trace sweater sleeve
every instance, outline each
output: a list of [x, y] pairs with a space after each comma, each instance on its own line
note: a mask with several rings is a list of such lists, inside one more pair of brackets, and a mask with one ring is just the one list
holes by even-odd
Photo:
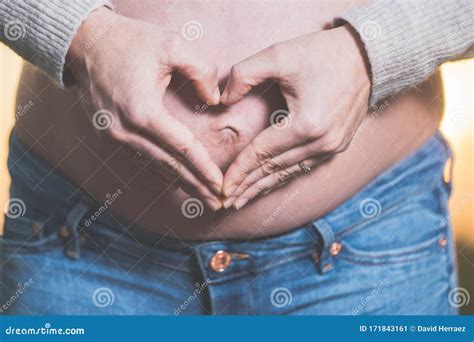
[[384, 98], [420, 83], [427, 79], [442, 62], [474, 57], [474, 0], [416, 0], [412, 1], [402, 0], [381, 0], [370, 2], [343, 15], [336, 23], [347, 22], [358, 32], [366, 50], [371, 69], [372, 85], [370, 103], [371, 107]]
[[40, 68], [63, 87], [63, 71], [67, 52], [74, 36], [82, 22], [93, 10], [108, 3], [108, 0], [0, 0], [0, 40], [25, 59]]

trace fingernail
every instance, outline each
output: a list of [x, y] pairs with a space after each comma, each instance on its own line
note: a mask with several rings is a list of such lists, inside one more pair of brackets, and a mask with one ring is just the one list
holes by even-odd
[[235, 209], [238, 210], [242, 208], [249, 200], [248, 198], [241, 198], [237, 200], [234, 205]]
[[223, 204], [224, 208], [227, 209], [232, 206], [233, 202], [234, 203], [236, 199], [235, 197], [231, 197], [227, 199], [226, 199]]
[[220, 102], [226, 104], [227, 98], [228, 97], [226, 92], [224, 91], [221, 96], [220, 98]]
[[227, 197], [231, 197], [231, 196], [234, 192], [236, 190], [237, 186], [233, 185], [226, 189], [224, 189], [224, 195]]
[[213, 190], [216, 194], [221, 195], [223, 191], [222, 186], [215, 184], [213, 184], [212, 187]]
[[215, 105], [219, 104], [220, 100], [220, 91], [218, 87], [217, 87], [214, 92], [214, 103]]
[[215, 212], [221, 209], [222, 207], [222, 203], [220, 202], [213, 202], [215, 201], [209, 203], [209, 205], [210, 209]]

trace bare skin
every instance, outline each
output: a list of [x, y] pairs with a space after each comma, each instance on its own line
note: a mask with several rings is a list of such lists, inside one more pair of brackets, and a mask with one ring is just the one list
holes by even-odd
[[[431, 101], [438, 93], [427, 85], [422, 93], [407, 93], [386, 103], [385, 110], [366, 116], [366, 122], [345, 151], [337, 154], [307, 175], [300, 175], [289, 183], [274, 190], [269, 194], [257, 197], [238, 210], [232, 209], [213, 211], [205, 205], [202, 215], [191, 219], [182, 214], [182, 203], [191, 196], [175, 185], [187, 188], [187, 184], [171, 184], [156, 169], [162, 165], [152, 165], [146, 155], [137, 162], [130, 148], [119, 142], [99, 134], [91, 123], [91, 110], [86, 110], [79, 100], [79, 90], [65, 92], [55, 88], [47, 78], [30, 67], [25, 67], [20, 84], [17, 102], [20, 105], [32, 100], [36, 103], [29, 112], [18, 120], [15, 129], [21, 140], [37, 155], [52, 165], [66, 177], [102, 202], [106, 195], [121, 189], [123, 194], [110, 209], [112, 213], [155, 232], [184, 239], [247, 239], [286, 232], [325, 214], [349, 198], [380, 173], [415, 150], [437, 130], [441, 116], [440, 101]], [[172, 32], [180, 32], [184, 24], [191, 20], [198, 21], [203, 27], [202, 37], [192, 41], [194, 51], [199, 49], [201, 62], [219, 70], [217, 76], [223, 89], [233, 65], [275, 43], [322, 30], [334, 17], [360, 2], [295, 2], [224, 2], [206, 3], [185, 1], [174, 8], [173, 2], [135, 1], [133, 7], [127, 1], [116, 1], [116, 9], [121, 15], [145, 21]], [[285, 108], [285, 102], [277, 86], [268, 82], [255, 88], [236, 104], [212, 106], [212, 99], [205, 103], [206, 91], [197, 91], [196, 82], [189, 82], [185, 71], [183, 76], [174, 77], [161, 102], [168, 115], [186, 127], [203, 146], [217, 169], [211, 178], [218, 183], [219, 171], [223, 174], [238, 155], [258, 134], [268, 127], [270, 114], [276, 110]], [[205, 190], [198, 191], [192, 197], [207, 196], [203, 201], [210, 206], [216, 194], [204, 177], [198, 178]], [[114, 58], [121, 60], [143, 52], [132, 48], [110, 52], [108, 60], [112, 65]], [[103, 39], [124, 35], [126, 31], [122, 24], [121, 30], [113, 28], [107, 29]], [[134, 72], [145, 75], [154, 69], [144, 62], [136, 65]], [[117, 68], [116, 72], [128, 75], [123, 68]], [[135, 37], [139, 43], [147, 37]], [[32, 98], [31, 90], [39, 96]], [[138, 78], [133, 82], [144, 81]], [[145, 98], [147, 94], [139, 92]]]

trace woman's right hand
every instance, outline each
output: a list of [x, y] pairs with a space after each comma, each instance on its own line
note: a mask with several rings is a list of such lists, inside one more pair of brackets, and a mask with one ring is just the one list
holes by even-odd
[[198, 195], [214, 210], [220, 209], [221, 203], [218, 196], [221, 192], [223, 177], [220, 169], [211, 159], [206, 149], [186, 126], [171, 116], [164, 107], [162, 100], [174, 71], [178, 71], [192, 82], [201, 99], [210, 105], [218, 104], [220, 99], [217, 67], [205, 64], [198, 54], [200, 49], [194, 46], [195, 42], [184, 39], [181, 34], [163, 30], [154, 25], [121, 16], [104, 8], [93, 12], [81, 26], [70, 47], [67, 58], [67, 64], [80, 90], [89, 115], [95, 127], [109, 137], [123, 145], [129, 145], [135, 150], [149, 157], [156, 171], [168, 181], [179, 186], [188, 193]]

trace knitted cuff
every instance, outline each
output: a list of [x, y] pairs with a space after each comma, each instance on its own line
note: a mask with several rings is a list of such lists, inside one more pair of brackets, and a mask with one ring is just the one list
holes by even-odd
[[428, 78], [440, 64], [446, 61], [471, 56], [474, 39], [474, 0], [461, 0], [457, 1], [445, 0], [432, 1], [428, 0], [406, 1], [374, 1], [347, 13], [334, 23], [341, 24], [341, 19], [351, 25], [359, 34], [364, 44], [371, 67], [372, 87], [370, 102], [371, 107], [381, 100], [404, 89], [415, 86]]
[[47, 73], [50, 77], [63, 87], [63, 72], [67, 51], [80, 25], [91, 12], [109, 2], [109, 0], [11, 0], [0, 2], [0, 40], [10, 47], [21, 56]]

